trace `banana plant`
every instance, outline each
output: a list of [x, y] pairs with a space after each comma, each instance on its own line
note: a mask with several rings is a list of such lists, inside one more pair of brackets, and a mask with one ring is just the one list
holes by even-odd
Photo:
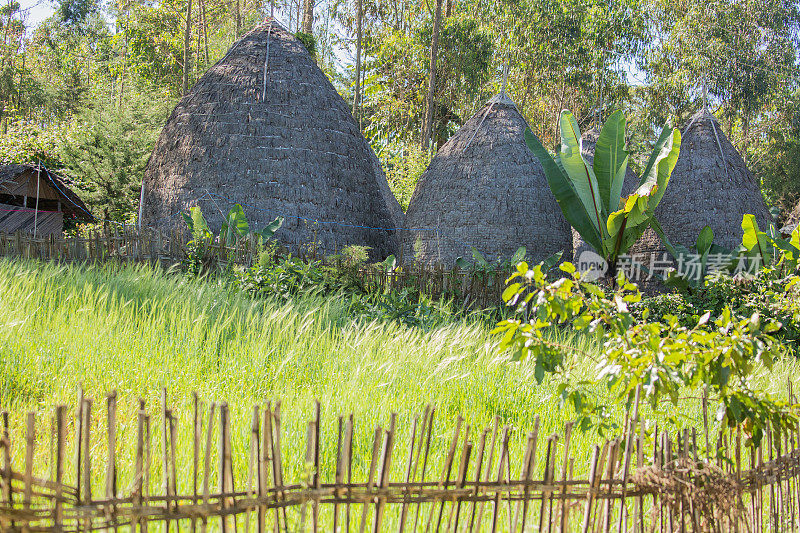
[[654, 211], [663, 196], [679, 155], [681, 140], [680, 131], [667, 126], [663, 128], [645, 167], [639, 186], [634, 193], [626, 197], [622, 197], [622, 188], [630, 154], [625, 149], [625, 117], [621, 111], [614, 112], [603, 126], [596, 145], [593, 163], [589, 163], [581, 152], [581, 134], [577, 122], [571, 112], [564, 110], [560, 118], [561, 148], [555, 159], [529, 129], [525, 132], [526, 144], [543, 166], [550, 187], [566, 219], [588, 244], [609, 263], [609, 274], [615, 277], [617, 259], [629, 250], [654, 220]]
[[743, 239], [739, 250], [741, 256], [750, 261], [754, 261], [756, 265], [765, 267], [782, 265], [792, 272], [796, 270], [800, 261], [800, 226], [793, 231], [789, 238], [783, 238], [781, 234], [772, 223], [767, 232], [761, 231], [754, 214], [745, 214], [742, 221]]
[[[237, 237], [242, 238], [248, 237], [251, 233], [257, 236], [259, 244], [271, 239], [283, 223], [283, 217], [278, 217], [261, 230], [251, 230], [243, 209], [240, 204], [235, 204], [229, 211], [222, 224], [219, 235], [220, 239], [227, 243], [235, 241]], [[195, 242], [200, 243], [212, 239], [213, 235], [199, 206], [191, 207], [188, 213], [182, 213], [184, 220], [192, 233]]]

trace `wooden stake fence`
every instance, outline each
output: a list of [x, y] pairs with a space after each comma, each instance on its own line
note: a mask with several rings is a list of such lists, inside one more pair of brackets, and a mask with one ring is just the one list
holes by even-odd
[[[650, 443], [645, 421], [636, 408], [626, 421], [623, 436], [593, 446], [590, 456], [577, 456], [571, 443], [575, 434], [571, 423], [559, 434], [541, 435], [538, 417], [526, 438], [523, 453], [510, 449], [511, 427], [472, 428], [458, 417], [447, 447], [432, 449], [435, 409], [429, 406], [413, 420], [407, 450], [397, 447], [398, 417], [389, 413], [386, 425], [374, 428], [370, 455], [360, 458], [368, 467], [363, 478], [355, 479], [353, 448], [354, 417], [339, 417], [335, 435], [323, 434], [323, 412], [318, 402], [307, 425], [304, 460], [308, 467], [299, 479], [284, 480], [281, 402], [252, 407], [250, 429], [238, 448], [231, 434], [231, 413], [226, 403], [204, 404], [195, 394], [192, 404], [190, 442], [177, 442], [178, 417], [168, 404], [164, 391], [158, 414], [150, 414], [140, 402], [135, 422], [136, 436], [131, 479], [120, 479], [116, 392], [109, 395], [99, 411], [81, 392], [71, 425], [65, 406], [56, 406], [50, 426], [29, 413], [25, 418], [24, 435], [9, 435], [8, 412], [1, 413], [0, 530], [5, 531], [180, 531], [430, 531], [465, 532], [490, 531], [593, 532], [624, 531], [793, 531], [800, 527], [800, 452], [797, 433], [769, 434], [760, 448], [748, 453], [738, 431], [722, 434], [712, 463], [702, 461], [695, 430], [672, 434], [654, 429]], [[48, 472], [33, 472], [36, 450], [46, 438], [48, 426], [50, 441]], [[107, 444], [104, 467], [92, 469], [92, 450], [101, 439]], [[330, 477], [325, 476], [323, 449], [335, 449]], [[67, 462], [68, 424], [76, 445], [70, 466]], [[191, 450], [191, 463], [178, 465], [178, 448]], [[14, 446], [24, 447], [22, 465], [11, 464]], [[588, 465], [587, 478], [575, 476], [575, 465]], [[236, 478], [234, 464], [246, 465], [244, 481]], [[153, 441], [151, 428], [156, 421], [161, 427], [159, 443]], [[160, 480], [152, 477], [153, 460], [161, 461]], [[67, 469], [74, 470], [74, 485], [64, 483]], [[336, 440], [335, 448], [320, 446], [328, 438]], [[105, 435], [94, 427], [104, 419]]]
[[[0, 232], [0, 257], [12, 257], [64, 263], [99, 263], [108, 262], [157, 264], [165, 268], [187, 265], [193, 252], [187, 243], [193, 238], [186, 233], [175, 231], [168, 234], [144, 230], [140, 233], [132, 226], [114, 226], [86, 237], [57, 237], [53, 235], [35, 238], [30, 234], [19, 232], [12, 234]], [[468, 306], [483, 308], [496, 306], [502, 302], [501, 295], [510, 270], [482, 271], [467, 271], [456, 268], [429, 267], [410, 262], [392, 272], [379, 268], [362, 268], [350, 274], [356, 277], [364, 290], [381, 293], [390, 288], [409, 288], [436, 299], [441, 297], [452, 298]], [[232, 265], [251, 266], [258, 262], [260, 250], [253, 237], [230, 243], [219, 241], [206, 243], [198, 260], [206, 271], [223, 271]], [[324, 265], [340, 272], [346, 268], [340, 260], [311, 256], [304, 259], [320, 261]]]

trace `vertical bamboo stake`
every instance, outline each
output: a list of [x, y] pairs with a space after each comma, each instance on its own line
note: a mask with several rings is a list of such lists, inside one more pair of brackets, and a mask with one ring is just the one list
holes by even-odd
[[[255, 405], [252, 413], [250, 437], [250, 453], [248, 462], [246, 486], [247, 499], [255, 500], [258, 481], [260, 432], [260, 425], [259, 406]], [[248, 504], [245, 516], [245, 533], [250, 533], [251, 515], [252, 505]]]
[[622, 485], [622, 492], [620, 512], [617, 529], [620, 531], [628, 531], [627, 498], [627, 488], [629, 477], [631, 457], [635, 440], [636, 427], [638, 420], [638, 414], [641, 389], [641, 385], [637, 385], [633, 409], [633, 416], [628, 420], [629, 428], [625, 433], [623, 470]]
[[[469, 469], [469, 462], [473, 446], [472, 442], [469, 439], [469, 425], [466, 428], [460, 463], [456, 480], [456, 489], [463, 489], [465, 485]], [[460, 520], [461, 498], [458, 497], [455, 504], [455, 517], [453, 521], [453, 533], [457, 532]], [[450, 526], [451, 519], [448, 523], [447, 531], [451, 531]], [[453, 507], [451, 507], [451, 518], [453, 514]]]
[[[388, 488], [394, 442], [395, 441], [396, 421], [397, 414], [393, 412], [390, 417], [390, 424], [387, 432], [381, 459], [381, 466], [378, 475], [378, 488], [383, 489]], [[376, 505], [373, 531], [378, 532], [381, 530], [381, 526], [385, 504], [385, 497], [379, 497]]]
[[[176, 460], [177, 438], [177, 419], [170, 410], [168, 419], [169, 423], [170, 441], [170, 468], [169, 491], [167, 502], [167, 508], [170, 512], [174, 512], [177, 508], [178, 504], [177, 495], [177, 473]], [[180, 530], [180, 524], [176, 520], [176, 530]]]
[[[503, 481], [503, 477], [505, 462], [508, 454], [509, 430], [508, 426], [505, 426], [503, 430], [503, 435], [501, 441], [500, 455], [498, 461], [498, 466], [496, 478], [497, 485]], [[501, 495], [502, 490], [498, 489], [495, 497], [493, 509], [492, 524], [491, 529], [492, 533], [497, 532]]]
[[[192, 391], [192, 398], [193, 409], [192, 440], [193, 445], [192, 449], [193, 453], [192, 470], [192, 502], [194, 506], [198, 505], [199, 460], [202, 437], [201, 409], [198, 392]], [[196, 517], [193, 516], [191, 520], [191, 530], [196, 531]]]
[[[268, 490], [268, 479], [270, 464], [272, 453], [272, 414], [271, 403], [268, 402], [263, 414], [263, 428], [261, 448], [261, 452], [259, 460], [259, 497], [262, 502], [266, 499]], [[259, 533], [264, 533], [266, 530], [266, 506], [259, 505], [258, 528]]]
[[[208, 424], [206, 431], [205, 451], [203, 477], [203, 505], [206, 510], [210, 502], [210, 478], [213, 438], [216, 409], [217, 404], [213, 402], [209, 405]], [[201, 524], [201, 532], [204, 533], [207, 531], [207, 517], [204, 513]]]
[[[314, 488], [314, 477], [313, 466], [316, 434], [315, 427], [315, 422], [312, 420], [307, 423], [305, 465], [307, 470], [310, 466], [312, 468], [307, 479], [302, 480], [304, 484], [307, 485], [307, 489], [310, 490]], [[305, 529], [305, 524], [307, 509], [307, 498], [304, 498], [301, 504], [301, 510], [299, 531], [302, 533]]]
[[[106, 470], [105, 496], [107, 500], [113, 500], [116, 496], [116, 421], [117, 399], [116, 391], [113, 391], [107, 395], [107, 435], [108, 439], [107, 444], [108, 450]], [[108, 510], [109, 515], [114, 517], [113, 520], [116, 524], [116, 507], [112, 504]]]
[[[144, 500], [146, 506], [150, 504], [151, 486], [151, 460], [152, 456], [151, 441], [151, 420], [150, 415], [145, 415], [144, 420], [144, 433], [145, 437], [144, 458], [144, 476], [143, 480]], [[147, 522], [148, 524], [147, 516], [142, 520], [141, 531], [143, 533], [147, 533], [148, 527]], [[144, 401], [141, 405], [142, 411], [144, 408]]]
[[[283, 488], [282, 452], [281, 439], [281, 403], [279, 399], [276, 404], [273, 414], [274, 418], [274, 426], [275, 440], [273, 452], [273, 458], [274, 462], [273, 469], [274, 482], [276, 487]], [[282, 510], [284, 530], [288, 531], [287, 511], [284, 506]], [[276, 523], [279, 527], [279, 513], [282, 511], [276, 507]], [[284, 493], [280, 490], [279, 497], [282, 497]]]
[[[457, 419], [456, 424], [442, 473], [441, 479], [438, 485], [438, 489], [445, 489], [449, 484], [453, 461], [458, 443], [463, 418], [460, 415]], [[441, 500], [436, 525], [436, 531], [438, 531], [440, 526], [445, 504], [444, 498]], [[435, 506], [432, 506], [429, 516], [428, 524], [425, 529], [429, 530], [433, 517]]]
[[572, 421], [565, 425], [564, 434], [564, 455], [562, 465], [562, 499], [560, 509], [561, 519], [560, 532], [565, 533], [568, 529], [569, 503], [567, 499], [568, 485], [567, 483], [570, 469], [570, 458], [569, 456], [571, 440], [571, 436], [574, 424]]
[[313, 480], [313, 487], [315, 490], [315, 497], [312, 503], [312, 520], [314, 533], [317, 533], [319, 526], [319, 490], [321, 486], [320, 447], [321, 447], [321, 403], [316, 399], [315, 406], [314, 441], [314, 448], [313, 459], [314, 463]]
[[[76, 433], [74, 462], [75, 474], [76, 500], [82, 502], [81, 487], [82, 487], [81, 478], [82, 469], [81, 465], [83, 438], [83, 411], [84, 395], [82, 386], [79, 386], [78, 393], [78, 400], [75, 415], [75, 435]], [[8, 501], [11, 501], [9, 497]]]
[[479, 443], [476, 462], [475, 479], [475, 487], [474, 498], [471, 505], [470, 520], [469, 519], [468, 533], [472, 532], [475, 524], [477, 508], [478, 510], [477, 500], [480, 494], [482, 479], [486, 440], [489, 433], [489, 429], [485, 429], [482, 433]]
[[512, 533], [516, 532], [521, 512], [523, 515], [522, 532], [525, 528], [525, 522], [524, 517], [527, 513], [527, 508], [529, 492], [529, 486], [528, 482], [531, 476], [531, 458], [532, 450], [535, 446], [535, 434], [532, 432], [528, 434], [522, 464], [521, 478], [523, 485], [523, 494], [522, 501], [518, 501], [510, 530]]
[[[491, 481], [492, 468], [493, 464], [495, 447], [497, 442], [500, 418], [495, 416], [492, 434], [492, 438], [489, 450], [489, 455], [486, 462], [487, 464], [484, 477], [487, 482]], [[477, 517], [476, 517], [475, 521], [478, 525], [479, 530], [481, 529], [484, 507], [484, 501], [481, 501], [478, 505]], [[470, 528], [470, 533], [472, 530], [472, 525]]]
[[[380, 451], [380, 447], [382, 435], [382, 430], [379, 425], [375, 430], [374, 434], [372, 454], [366, 488], [368, 493], [372, 493], [374, 486], [374, 479], [377, 467], [378, 455]], [[368, 501], [364, 501], [362, 508], [362, 511], [360, 527], [360, 532], [363, 533], [366, 531], [366, 523], [368, 512]]]
[[[135, 509], [138, 511], [142, 504], [142, 500], [144, 481], [144, 475], [143, 471], [144, 465], [144, 447], [145, 431], [144, 427], [145, 419], [145, 415], [144, 411], [140, 410], [137, 414], [137, 436], [135, 457], [134, 464], [134, 475], [132, 501]], [[137, 523], [137, 512], [135, 512], [132, 521], [134, 528]]]
[[333, 514], [333, 532], [339, 532], [339, 500], [342, 496], [343, 492], [340, 487], [344, 482], [343, 439], [344, 441], [344, 417], [339, 415], [337, 419], [337, 445], [334, 481], [336, 488], [333, 495], [334, 499]]
[[589, 474], [589, 485], [587, 493], [587, 500], [584, 515], [584, 519], [582, 529], [582, 533], [588, 533], [591, 528], [593, 513], [593, 506], [596, 494], [598, 493], [602, 475], [602, 471], [604, 459], [608, 443], [606, 442], [603, 447], [602, 454], [599, 446], [595, 446], [591, 463]]
[[[86, 502], [92, 502], [91, 481], [91, 442], [90, 438], [91, 428], [91, 413], [92, 399], [84, 399], [82, 412], [83, 416], [82, 429], [83, 427], [83, 473], [82, 477], [83, 485], [83, 495]], [[88, 516], [84, 522], [84, 526], [87, 530], [91, 528], [91, 518]]]
[[[423, 461], [420, 476], [420, 484], [424, 484], [428, 457], [433, 431], [433, 424], [435, 412], [435, 408], [428, 406], [430, 409], [425, 409], [429, 411], [427, 434], [423, 429], [423, 431], [420, 438], [425, 440], [424, 452], [422, 456]], [[416, 531], [419, 524], [420, 512], [422, 503], [417, 503], [415, 514], [415, 518], [413, 530]], [[422, 450], [422, 446], [420, 446], [420, 450]]]
[[55, 508], [54, 513], [56, 530], [62, 527], [63, 513], [63, 464], [65, 448], [66, 428], [66, 406], [60, 405], [56, 407], [55, 417], [56, 421], [56, 440], [55, 463]]
[[410, 490], [409, 485], [412, 479], [412, 472], [414, 460], [414, 456], [419, 419], [418, 415], [414, 417], [412, 425], [412, 433], [409, 446], [409, 451], [404, 479], [404, 483], [406, 484], [405, 491], [406, 495], [402, 504], [398, 529], [398, 533], [402, 533], [404, 529], [407, 514], [408, 506], [407, 502]]
[[26, 437], [25, 460], [23, 503], [25, 510], [30, 510], [32, 498], [33, 482], [33, 463], [35, 448], [35, 442], [36, 438], [35, 431], [35, 423], [36, 421], [34, 412], [29, 412], [26, 417]]

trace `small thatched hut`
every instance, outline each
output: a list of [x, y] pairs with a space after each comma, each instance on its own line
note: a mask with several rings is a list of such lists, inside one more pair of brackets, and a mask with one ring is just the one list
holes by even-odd
[[741, 156], [725, 135], [716, 119], [705, 109], [694, 115], [683, 132], [680, 154], [666, 191], [654, 214], [671, 242], [689, 247], [694, 245], [701, 230], [708, 224], [714, 232], [716, 244], [731, 250], [741, 244], [743, 214], [753, 214], [762, 229], [766, 229], [773, 220], [761, 195], [759, 184], [750, 172]]
[[784, 225], [781, 229], [782, 233], [787, 235], [792, 233], [800, 224], [800, 201], [792, 212]]
[[492, 99], [442, 146], [419, 181], [413, 194], [406, 215], [406, 223], [411, 230], [404, 232], [403, 249], [406, 259], [415, 259], [425, 263], [451, 265], [460, 256], [470, 259], [471, 247], [475, 247], [488, 259], [509, 259], [520, 246], [526, 246], [530, 260], [538, 261], [563, 250], [567, 259], [571, 256], [571, 237], [570, 228], [549, 188], [542, 166], [525, 144], [524, 133], [528, 124], [508, 96], [501, 94]]
[[21, 231], [39, 236], [58, 235], [62, 233], [65, 219], [92, 223], [94, 219], [84, 203], [64, 182], [57, 174], [40, 165], [26, 164], [11, 164], [0, 166], [0, 231], [10, 233]]
[[316, 244], [327, 254], [350, 244], [371, 246], [375, 257], [399, 252], [399, 238], [395, 229], [403, 226], [403, 212], [390, 190], [379, 163], [346, 104], [300, 42], [275, 21], [267, 21], [240, 38], [177, 104], [158, 140], [145, 172], [142, 213], [143, 225], [166, 229], [181, 225], [179, 213], [199, 203], [213, 228], [218, 228], [222, 220], [220, 213], [235, 203], [241, 203], [252, 225], [261, 228], [279, 215], [286, 218], [275, 238], [291, 247]]

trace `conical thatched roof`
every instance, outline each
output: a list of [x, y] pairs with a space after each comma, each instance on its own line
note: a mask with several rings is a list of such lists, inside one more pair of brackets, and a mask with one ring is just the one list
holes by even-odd
[[488, 259], [509, 259], [520, 246], [526, 246], [529, 258], [538, 261], [563, 250], [567, 260], [571, 254], [571, 239], [570, 228], [548, 186], [542, 166], [524, 143], [524, 133], [528, 125], [512, 101], [502, 94], [493, 99], [464, 125], [438, 152], [416, 186], [407, 211], [407, 226], [412, 229], [404, 234], [403, 248], [406, 259], [415, 258], [421, 262], [451, 265], [459, 255], [470, 259], [471, 247], [475, 247]]
[[[592, 164], [596, 146], [600, 133], [599, 129], [592, 127], [581, 136], [581, 152], [589, 164]], [[623, 183], [622, 192], [623, 198], [628, 195], [632, 194], [639, 186], [639, 178], [634, 172], [628, 165]], [[574, 256], [576, 261], [584, 250], [593, 250], [592, 246], [585, 242], [578, 232], [572, 228]]]
[[792, 212], [784, 225], [781, 229], [781, 232], [785, 234], [791, 234], [800, 224], [800, 201]]
[[714, 243], [731, 250], [741, 244], [742, 233], [741, 222], [744, 214], [753, 214], [764, 231], [773, 220], [761, 195], [759, 185], [747, 167], [741, 156], [723, 133], [718, 121], [706, 110], [702, 110], [691, 118], [683, 133], [680, 154], [666, 191], [654, 214], [671, 242], [690, 246], [694, 245], [701, 230], [707, 225], [714, 229]]
[[163, 130], [148, 164], [144, 181], [143, 224], [166, 229], [180, 225], [179, 212], [199, 203], [213, 228], [221, 223], [221, 213], [235, 203], [242, 204], [253, 227], [262, 227], [279, 215], [286, 219], [276, 238], [291, 247], [316, 243], [328, 254], [350, 244], [371, 246], [376, 257], [399, 252], [399, 238], [395, 229], [403, 226], [403, 213], [389, 188], [378, 161], [353, 118], [344, 101], [298, 40], [275, 22], [265, 22], [239, 39], [219, 62], [213, 66], [179, 102]]

